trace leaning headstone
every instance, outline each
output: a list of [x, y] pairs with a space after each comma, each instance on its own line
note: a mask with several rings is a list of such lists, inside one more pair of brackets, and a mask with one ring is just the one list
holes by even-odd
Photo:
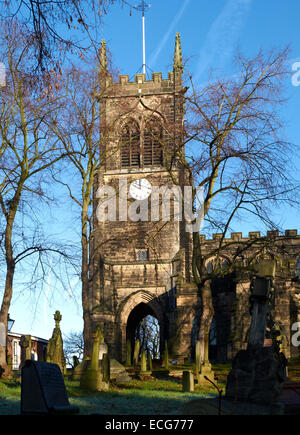
[[182, 391], [185, 392], [193, 392], [194, 390], [194, 376], [192, 372], [190, 371], [183, 371], [182, 382]]
[[133, 365], [136, 366], [138, 365], [138, 361], [140, 349], [140, 341], [138, 338], [135, 343], [133, 359]]
[[66, 363], [63, 350], [63, 343], [62, 334], [60, 328], [60, 322], [62, 317], [59, 311], [56, 311], [54, 315], [55, 325], [52, 336], [48, 343], [47, 348], [47, 354], [46, 361], [57, 364], [60, 368], [63, 374], [65, 373], [66, 367]]
[[27, 360], [22, 368], [21, 377], [21, 414], [26, 415], [68, 414], [79, 413], [79, 408], [70, 406], [66, 390], [62, 373], [59, 366], [56, 364], [37, 361]]
[[132, 379], [129, 375], [124, 366], [115, 359], [111, 359], [110, 362], [110, 375], [111, 379], [116, 381], [118, 383], [123, 383], [130, 382]]

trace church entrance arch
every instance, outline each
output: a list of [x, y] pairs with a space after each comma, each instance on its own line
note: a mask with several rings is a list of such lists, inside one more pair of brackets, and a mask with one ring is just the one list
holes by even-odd
[[120, 313], [121, 328], [122, 356], [122, 360], [125, 361], [126, 357], [126, 341], [130, 339], [132, 350], [134, 347], [136, 331], [142, 320], [148, 316], [151, 316], [156, 319], [159, 327], [160, 349], [162, 349], [162, 344], [166, 338], [167, 330], [167, 322], [162, 303], [157, 296], [143, 290], [136, 292], [127, 298]]

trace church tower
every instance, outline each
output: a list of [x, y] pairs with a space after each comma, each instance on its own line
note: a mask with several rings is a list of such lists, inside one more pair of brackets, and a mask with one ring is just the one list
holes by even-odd
[[152, 73], [152, 80], [146, 80], [145, 74], [136, 74], [132, 83], [127, 75], [120, 75], [117, 84], [107, 71], [105, 41], [102, 42], [101, 55], [99, 100], [100, 108], [100, 139], [101, 165], [96, 178], [94, 189], [95, 202], [90, 252], [91, 263], [90, 274], [90, 312], [93, 324], [101, 326], [111, 357], [124, 362], [126, 355], [126, 340], [134, 341], [134, 333], [140, 321], [149, 314], [157, 319], [160, 327], [161, 350], [166, 339], [169, 345], [169, 352], [172, 357], [182, 360], [190, 355], [194, 308], [197, 301], [197, 289], [193, 282], [191, 270], [192, 246], [192, 233], [187, 232], [180, 194], [189, 183], [187, 170], [180, 165], [176, 156], [184, 153], [184, 91], [182, 81], [183, 68], [180, 35], [176, 34], [173, 69], [164, 80], [161, 73]]

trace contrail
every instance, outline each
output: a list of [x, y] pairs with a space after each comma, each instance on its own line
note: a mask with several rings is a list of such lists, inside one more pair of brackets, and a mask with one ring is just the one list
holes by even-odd
[[228, 0], [225, 6], [212, 25], [209, 31], [203, 46], [200, 52], [198, 67], [194, 80], [195, 82], [200, 80], [203, 73], [213, 67], [222, 67], [231, 56], [235, 48], [235, 45], [239, 37], [241, 30], [244, 25], [245, 21], [253, 0]]
[[161, 51], [165, 45], [169, 38], [171, 33], [183, 14], [190, 0], [185, 0], [184, 3], [176, 15], [168, 29], [163, 38], [160, 44], [156, 50], [151, 56], [149, 64], [154, 65]]

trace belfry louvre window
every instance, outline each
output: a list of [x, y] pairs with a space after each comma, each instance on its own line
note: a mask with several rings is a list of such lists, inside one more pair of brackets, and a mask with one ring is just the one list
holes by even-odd
[[162, 129], [161, 124], [154, 122], [148, 122], [145, 127], [144, 135], [143, 154], [143, 162], [144, 166], [158, 166], [163, 164], [162, 139], [163, 141]]
[[124, 127], [122, 131], [121, 144], [121, 167], [140, 167], [140, 131], [138, 125], [134, 122], [130, 122]]

